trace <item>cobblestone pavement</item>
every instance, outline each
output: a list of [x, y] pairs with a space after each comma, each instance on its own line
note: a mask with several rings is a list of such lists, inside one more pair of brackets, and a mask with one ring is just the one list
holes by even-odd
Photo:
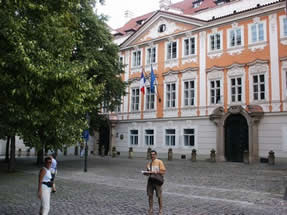
[[[210, 163], [206, 161], [200, 161], [193, 163], [189, 160], [180, 160], [168, 161], [164, 160], [167, 170], [163, 187], [164, 207], [164, 214], [175, 215], [255, 215], [270, 214], [274, 215], [287, 214], [287, 201], [282, 200], [287, 182], [287, 162], [282, 162], [272, 166], [265, 164], [256, 164], [248, 165], [240, 163], [231, 163], [227, 162], [217, 163]], [[83, 215], [87, 214], [104, 215], [114, 214], [119, 215], [125, 215], [146, 214], [148, 206], [146, 192], [146, 178], [140, 174], [147, 161], [141, 158], [131, 160], [123, 158], [90, 158], [88, 162], [88, 172], [83, 172], [83, 160], [73, 157], [60, 157], [59, 168], [56, 180], [57, 188], [57, 193], [52, 194], [50, 215]], [[0, 162], [0, 215], [21, 214], [29, 215], [38, 214], [39, 206], [39, 201], [36, 196], [38, 168], [34, 165], [35, 158], [17, 158], [17, 172], [12, 174], [6, 172], [7, 165]], [[155, 211], [158, 212], [158, 206], [155, 198]]]

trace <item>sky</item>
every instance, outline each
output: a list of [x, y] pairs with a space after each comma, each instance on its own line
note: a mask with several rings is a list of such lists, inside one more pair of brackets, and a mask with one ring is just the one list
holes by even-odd
[[[124, 14], [126, 10], [132, 11], [135, 17], [154, 11], [159, 9], [159, 0], [105, 0], [105, 4], [106, 5], [102, 6], [98, 4], [96, 8], [98, 14], [104, 14], [108, 16], [109, 18], [108, 25], [114, 29], [116, 29], [123, 26], [129, 19], [125, 18]], [[176, 3], [183, 0], [172, 0], [172, 3]]]

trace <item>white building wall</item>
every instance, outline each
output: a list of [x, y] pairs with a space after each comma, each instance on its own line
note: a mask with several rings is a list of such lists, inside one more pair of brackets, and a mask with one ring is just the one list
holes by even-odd
[[[116, 145], [117, 151], [119, 151], [123, 154], [127, 154], [129, 147], [133, 147], [133, 150], [136, 156], [145, 156], [146, 151], [149, 146], [145, 145], [144, 140], [144, 129], [154, 129], [154, 139], [155, 145], [150, 147], [156, 150], [162, 155], [159, 157], [167, 157], [168, 148], [172, 148], [176, 158], [183, 154], [187, 155], [187, 157], [190, 157], [192, 148], [196, 148], [198, 155], [209, 155], [210, 151], [212, 148], [216, 149], [216, 127], [209, 119], [205, 118], [203, 119], [195, 119], [169, 120], [171, 121], [166, 120], [149, 122], [119, 122], [116, 129], [117, 136], [116, 139]], [[195, 129], [195, 147], [188, 147], [184, 146], [183, 131], [186, 128], [191, 128]], [[176, 129], [176, 146], [166, 146], [165, 141], [165, 129]], [[132, 129], [137, 129], [139, 133], [138, 137], [139, 145], [131, 145], [129, 138], [129, 131]]]
[[0, 156], [4, 156], [6, 152], [6, 140], [0, 140]]
[[265, 114], [263, 118], [260, 122], [258, 129], [259, 156], [262, 157], [267, 157], [270, 150], [273, 150], [275, 153], [275, 157], [287, 157], [287, 114], [285, 111], [285, 113], [278, 115]]

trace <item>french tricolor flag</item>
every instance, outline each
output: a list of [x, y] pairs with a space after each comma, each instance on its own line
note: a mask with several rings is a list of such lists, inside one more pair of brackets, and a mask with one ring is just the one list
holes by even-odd
[[142, 70], [140, 82], [140, 89], [143, 94], [145, 94], [145, 80], [146, 82], [144, 75], [143, 70]]

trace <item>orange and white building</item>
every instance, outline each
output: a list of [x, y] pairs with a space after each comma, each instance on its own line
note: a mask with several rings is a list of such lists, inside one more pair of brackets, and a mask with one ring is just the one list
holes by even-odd
[[[208, 157], [211, 149], [215, 149], [218, 160], [242, 162], [246, 158], [251, 162], [258, 161], [260, 157], [267, 157], [269, 152], [273, 149], [276, 157], [287, 157], [287, 27], [286, 0], [185, 0], [175, 4], [162, 0], [160, 10], [132, 19], [114, 34], [115, 42], [119, 44], [120, 50], [119, 56], [121, 61], [125, 65], [123, 79], [129, 83], [126, 96], [122, 98], [122, 105], [116, 113], [112, 113], [113, 124], [111, 143], [122, 153], [127, 153], [129, 148], [133, 146], [134, 155], [145, 155], [148, 147], [155, 149], [159, 152], [161, 157], [167, 156], [168, 149], [172, 147], [175, 158], [185, 154], [189, 158], [192, 150], [196, 148], [198, 156]], [[140, 78], [142, 71], [146, 72], [145, 95], [140, 92]], [[156, 77], [155, 92], [151, 92], [150, 79], [151, 67]]]

